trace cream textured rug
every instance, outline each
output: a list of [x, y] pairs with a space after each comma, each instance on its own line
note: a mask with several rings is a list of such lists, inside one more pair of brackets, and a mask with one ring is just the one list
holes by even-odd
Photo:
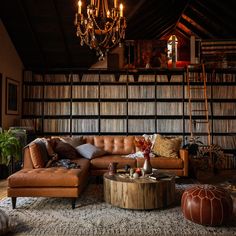
[[136, 236], [177, 235], [236, 235], [236, 220], [235, 218], [225, 226], [221, 227], [205, 227], [191, 222], [185, 219], [181, 213], [180, 202], [181, 195], [185, 188], [194, 184], [176, 184], [176, 204], [168, 209], [147, 211], [140, 211], [120, 209], [107, 204], [103, 200], [103, 189], [102, 185], [90, 184], [82, 195], [77, 201], [75, 210], [71, 210], [71, 203], [68, 199], [54, 198], [17, 198], [17, 208], [13, 211], [11, 207], [11, 202], [9, 198], [0, 201], [0, 208], [4, 210], [10, 217], [15, 218], [18, 222], [14, 235], [43, 235], [47, 236], [66, 235], [71, 236], [75, 235], [88, 236], [99, 235], [110, 236]]

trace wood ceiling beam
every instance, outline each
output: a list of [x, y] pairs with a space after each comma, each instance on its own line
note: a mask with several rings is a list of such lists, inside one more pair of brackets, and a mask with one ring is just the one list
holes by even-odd
[[42, 65], [45, 67], [47, 67], [46, 58], [45, 56], [39, 40], [37, 36], [33, 26], [30, 20], [30, 17], [28, 12], [27, 9], [26, 5], [25, 0], [17, 0], [17, 4], [21, 10], [24, 17], [29, 28], [30, 34], [31, 32], [32, 37], [36, 44], [38, 48], [40, 58], [42, 59]]
[[211, 38], [215, 37], [208, 31], [196, 22], [195, 20], [191, 19], [192, 18], [186, 15], [187, 14], [182, 14], [181, 18], [188, 22], [189, 23], [194, 27], [200, 31], [201, 31], [206, 35]]
[[[60, 31], [61, 37], [63, 42], [66, 55], [67, 60], [67, 64], [68, 66], [73, 64], [72, 61], [72, 59], [68, 45], [68, 42], [67, 42], [64, 30], [62, 24], [61, 16], [58, 9], [58, 4], [57, 6], [56, 0], [52, 0], [52, 2], [55, 12], [56, 17]], [[73, 27], [72, 25], [71, 27]]]
[[206, 12], [207, 17], [210, 19], [212, 19], [211, 22], [212, 24], [214, 21], [214, 26], [217, 30], [217, 32], [224, 30], [236, 32], [235, 29], [235, 14], [233, 18], [232, 17], [232, 12], [231, 14], [232, 9], [229, 7], [225, 7], [228, 5], [221, 1], [216, 1], [212, 2], [211, 0], [208, 0], [208, 4], [212, 7], [209, 7], [201, 1], [197, 0], [196, 3], [201, 9], [199, 10], [202, 12]]
[[178, 22], [176, 28], [178, 28], [182, 30], [184, 32], [185, 32], [186, 35], [189, 35], [189, 38], [192, 34], [193, 35], [199, 36], [197, 35], [190, 29], [186, 26], [180, 22]]
[[127, 15], [127, 19], [129, 20], [137, 13], [140, 8], [146, 1], [147, 0], [142, 0], [138, 1], [138, 3], [134, 6], [136, 7], [132, 8], [132, 11]]
[[189, 40], [190, 36], [191, 35], [185, 34], [187, 33], [183, 31], [177, 26], [175, 29], [178, 33], [182, 35], [185, 39]]
[[[214, 36], [219, 32], [222, 30], [221, 26], [216, 23], [217, 21], [216, 19], [212, 19], [212, 18], [209, 14], [209, 10], [203, 6], [202, 5], [201, 3], [197, 2], [195, 2], [195, 5], [191, 4], [190, 7], [192, 12], [198, 17], [195, 17], [195, 21], [199, 23], [200, 22], [204, 22], [204, 23], [206, 27], [204, 28], [209, 28], [207, 29], [211, 30], [211, 31]], [[198, 9], [200, 6], [201, 10]]]

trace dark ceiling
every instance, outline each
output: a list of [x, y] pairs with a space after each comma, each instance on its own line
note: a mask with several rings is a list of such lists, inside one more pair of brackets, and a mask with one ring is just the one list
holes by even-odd
[[[85, 47], [81, 47], [78, 39], [75, 35], [74, 17], [76, 10], [77, 0], [0, 0], [0, 16], [24, 64], [25, 68], [89, 68], [97, 59], [95, 52]], [[126, 39], [159, 39], [164, 38], [172, 33], [178, 34], [187, 39], [192, 35], [202, 39], [236, 39], [236, 26], [235, 28], [236, 16], [235, 12], [236, 6], [236, 0], [128, 0], [123, 0], [125, 7], [125, 14], [127, 21]]]

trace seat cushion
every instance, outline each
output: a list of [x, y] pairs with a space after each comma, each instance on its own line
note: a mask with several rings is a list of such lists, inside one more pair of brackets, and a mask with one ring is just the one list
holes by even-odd
[[112, 162], [117, 162], [118, 164], [117, 168], [124, 168], [125, 165], [130, 165], [132, 167], [136, 167], [136, 159], [128, 158], [124, 157], [121, 155], [106, 155], [108, 156], [99, 157], [91, 160], [90, 164], [92, 169], [108, 169], [108, 165]]
[[15, 173], [8, 178], [8, 187], [50, 187], [76, 187], [83, 183], [84, 179], [84, 174], [86, 177], [89, 170], [89, 161], [85, 159], [80, 159], [76, 161], [81, 167], [78, 169], [68, 169], [61, 167], [44, 168], [32, 169], [23, 169]]
[[[184, 163], [182, 159], [178, 158], [174, 158], [160, 157], [155, 157], [150, 159], [152, 167], [154, 168], [161, 169], [182, 169], [184, 167]], [[144, 158], [137, 158], [137, 165], [138, 167], [142, 167], [144, 163]]]

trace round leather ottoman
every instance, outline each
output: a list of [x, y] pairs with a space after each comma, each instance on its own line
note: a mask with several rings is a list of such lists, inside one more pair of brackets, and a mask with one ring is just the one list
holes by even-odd
[[233, 207], [232, 199], [228, 192], [225, 189], [211, 185], [199, 185], [186, 190], [185, 190], [182, 196], [181, 202], [181, 206], [183, 214], [187, 219], [194, 222], [199, 224], [211, 226], [215, 226], [220, 225], [226, 222], [232, 217]]

